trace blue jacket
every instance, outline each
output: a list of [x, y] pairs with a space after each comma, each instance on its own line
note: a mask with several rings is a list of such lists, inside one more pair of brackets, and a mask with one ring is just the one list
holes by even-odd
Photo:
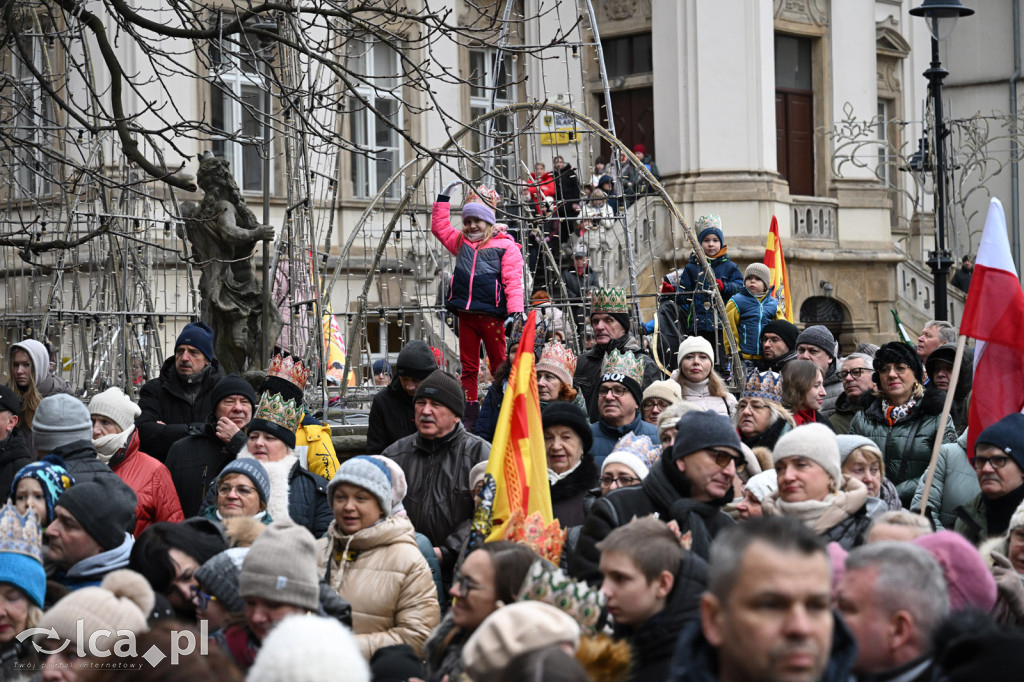
[[[729, 304], [734, 305], [738, 313], [735, 329], [741, 353], [751, 356], [761, 357], [761, 347], [760, 338], [764, 327], [774, 319], [778, 311], [778, 300], [773, 296], [771, 291], [767, 292], [758, 298], [744, 288], [729, 300]], [[727, 305], [727, 315], [732, 323], [732, 317], [729, 313], [729, 305]]]
[[617, 441], [627, 434], [634, 433], [648, 436], [655, 445], [660, 442], [657, 426], [643, 421], [639, 409], [636, 418], [629, 424], [619, 427], [613, 427], [600, 420], [590, 425], [594, 438], [594, 442], [590, 451], [594, 456], [594, 460], [599, 470], [603, 464], [604, 460], [612, 451]]
[[[695, 254], [691, 254], [690, 261], [681, 272], [672, 273], [666, 277], [675, 287], [676, 291], [685, 292], [678, 295], [677, 302], [683, 314], [684, 330], [690, 333], [721, 329], [725, 321], [719, 318], [718, 325], [714, 325], [714, 314], [713, 298], [709, 293], [695, 292], [696, 289], [715, 289], [717, 283], [713, 280], [707, 283], [705, 274]], [[728, 302], [734, 295], [744, 289], [742, 272], [724, 253], [709, 261], [715, 277], [723, 281], [724, 290], [721, 294], [724, 302]], [[713, 304], [705, 310], [705, 302]]]

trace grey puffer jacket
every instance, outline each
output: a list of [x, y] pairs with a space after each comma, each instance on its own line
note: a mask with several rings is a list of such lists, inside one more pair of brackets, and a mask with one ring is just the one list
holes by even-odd
[[[938, 427], [938, 419], [942, 409], [942, 394], [927, 390], [904, 419], [890, 427], [882, 410], [882, 398], [878, 397], [863, 411], [855, 416], [851, 424], [851, 432], [872, 439], [883, 453], [886, 469], [886, 477], [896, 486], [902, 505], [907, 506], [911, 503], [919, 479], [926, 470], [930, 461], [932, 448]], [[955, 443], [958, 438], [950, 420], [941, 439], [945, 443]]]
[[644, 372], [641, 390], [645, 389], [654, 381], [665, 378], [652, 357], [643, 353], [639, 343], [630, 332], [625, 335], [603, 346], [596, 346], [580, 356], [573, 379], [574, 384], [586, 402], [589, 419], [592, 423], [599, 421], [597, 392], [600, 382], [602, 365], [606, 354], [612, 350], [629, 351], [642, 358], [644, 365]]
[[462, 537], [470, 529], [462, 523], [473, 516], [474, 506], [469, 480], [470, 469], [476, 464], [489, 458], [490, 443], [466, 431], [461, 423], [457, 423], [454, 430], [440, 439], [424, 439], [417, 433], [398, 440], [381, 454], [394, 460], [402, 468], [408, 483], [408, 490], [403, 504], [416, 530], [429, 538], [433, 546], [440, 548], [442, 555], [442, 572], [448, 576], [456, 560], [462, 544]]
[[[957, 519], [956, 508], [968, 504], [981, 493], [976, 472], [971, 465], [966, 449], [968, 433], [965, 429], [956, 443], [946, 444], [941, 446], [929, 496], [928, 509], [938, 529], [952, 529]], [[918, 481], [910, 510], [916, 513], [919, 509], [924, 493], [925, 474]]]

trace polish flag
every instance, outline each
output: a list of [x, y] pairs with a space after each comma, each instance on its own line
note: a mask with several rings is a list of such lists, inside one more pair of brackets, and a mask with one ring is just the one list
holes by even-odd
[[977, 340], [974, 362], [974, 375], [969, 417], [968, 455], [973, 462], [975, 442], [982, 430], [1009, 414], [1024, 409], [1024, 295], [1011, 254], [1003, 208], [998, 199], [992, 197], [983, 232], [959, 333]]

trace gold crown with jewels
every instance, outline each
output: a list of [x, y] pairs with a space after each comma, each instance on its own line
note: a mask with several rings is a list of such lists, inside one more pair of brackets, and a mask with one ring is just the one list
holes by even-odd
[[635, 356], [630, 350], [623, 353], [617, 350], [613, 350], [607, 353], [603, 362], [601, 372], [603, 381], [619, 381], [623, 378], [630, 378], [638, 384], [643, 384], [644, 364], [642, 358]]
[[305, 389], [311, 370], [305, 367], [300, 359], [295, 359], [291, 356], [283, 357], [279, 354], [274, 356], [268, 369], [267, 376], [280, 378], [296, 386], [301, 390]]
[[42, 551], [42, 534], [37, 517], [30, 507], [23, 516], [12, 504], [6, 504], [0, 512], [0, 553], [22, 554], [34, 558], [42, 564], [43, 560]]
[[596, 293], [592, 313], [628, 313], [628, 304], [625, 289], [620, 287], [612, 287], [608, 288], [599, 288]]
[[782, 404], [782, 379], [781, 374], [769, 371], [763, 372], [752, 371], [747, 374], [741, 394], [741, 398], [756, 398]]
[[279, 394], [265, 392], [262, 396], [253, 418], [263, 420], [269, 423], [277, 425], [292, 432], [296, 431], [303, 417], [303, 408], [291, 399], [286, 400]]

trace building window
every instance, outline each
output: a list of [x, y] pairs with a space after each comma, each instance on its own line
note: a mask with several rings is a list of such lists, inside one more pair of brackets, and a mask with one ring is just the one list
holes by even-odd
[[791, 195], [815, 195], [814, 161], [815, 154], [814, 139], [813, 83], [812, 77], [811, 56], [812, 44], [810, 39], [776, 34], [775, 41], [777, 155], [778, 171], [788, 181]]
[[[263, 157], [271, 154], [271, 149], [264, 149], [264, 119], [272, 114], [272, 98], [265, 98], [266, 80], [261, 70], [264, 65], [260, 59], [258, 43], [246, 43], [241, 33], [241, 44], [225, 41], [216, 42], [211, 49], [211, 63], [215, 71], [211, 89], [211, 123], [215, 133], [212, 140], [214, 154], [225, 158], [230, 164], [235, 180], [243, 191], [260, 192], [264, 190]], [[268, 191], [273, 192], [273, 165], [271, 169]]]
[[[403, 125], [401, 98], [401, 65], [399, 54], [390, 44], [370, 39], [353, 39], [349, 44], [349, 69], [360, 76], [356, 89], [359, 96], [371, 103], [373, 108], [368, 107], [357, 97], [349, 98], [352, 142], [362, 151], [352, 152], [352, 173], [355, 197], [371, 197], [377, 194], [402, 163], [401, 138], [398, 131]], [[389, 187], [386, 197], [398, 197], [403, 190], [400, 179]]]
[[[511, 101], [510, 93], [513, 63], [510, 55], [505, 53], [500, 61], [497, 60], [497, 49], [470, 49], [469, 57], [470, 73], [470, 119], [475, 119], [489, 111], [508, 105]], [[485, 122], [471, 133], [470, 148], [477, 153], [488, 151], [493, 161], [492, 177], [482, 179], [486, 184], [493, 185], [497, 179], [513, 179], [514, 163], [511, 145], [513, 123], [510, 115], [502, 115]]]
[[878, 100], [877, 105], [877, 138], [879, 142], [878, 151], [878, 169], [876, 174], [884, 187], [892, 188], [891, 173], [892, 153], [890, 143], [889, 129], [891, 123], [890, 100]]
[[606, 72], [609, 79], [640, 74], [653, 73], [653, 58], [652, 37], [650, 33], [632, 35], [612, 38], [602, 40], [602, 48], [604, 55]]
[[15, 138], [22, 141], [15, 151], [16, 169], [13, 179], [15, 196], [20, 197], [49, 194], [52, 190], [53, 161], [45, 150], [52, 145], [57, 128], [52, 100], [44, 91], [33, 72], [48, 74], [51, 70], [49, 62], [52, 57], [44, 47], [47, 41], [30, 27], [23, 27], [22, 33], [15, 32], [13, 39], [18, 42], [18, 47], [11, 50], [13, 73], [16, 82], [13, 94]]

